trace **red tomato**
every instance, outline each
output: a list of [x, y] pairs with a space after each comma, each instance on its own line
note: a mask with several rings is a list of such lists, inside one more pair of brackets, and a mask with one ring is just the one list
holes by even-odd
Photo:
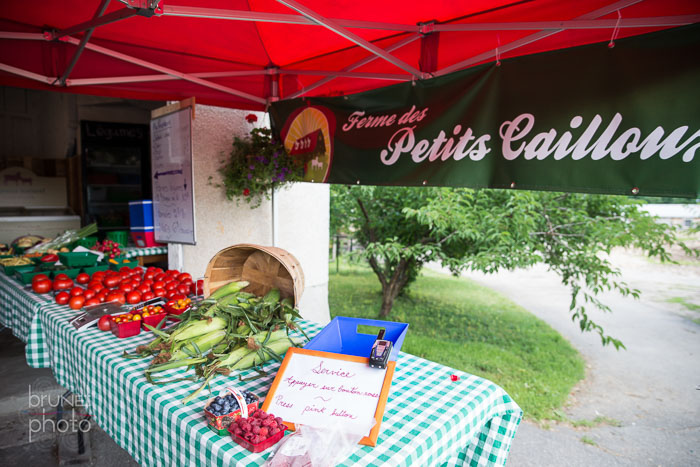
[[153, 282], [152, 287], [153, 289], [160, 288], [165, 288], [165, 282], [160, 280]]
[[152, 280], [155, 274], [153, 271], [147, 271], [144, 275], [144, 279], [147, 280]]
[[97, 293], [104, 289], [104, 287], [101, 283], [97, 282], [92, 282], [88, 284], [88, 289], [93, 291], [96, 293]]
[[139, 303], [141, 300], [141, 294], [137, 291], [131, 291], [133, 292], [129, 292], [126, 296], [126, 300], [128, 304], [132, 304]]
[[146, 286], [151, 287], [154, 285], [154, 281], [149, 279], [147, 279], [143, 281], [142, 284]]
[[181, 273], [177, 276], [177, 280], [181, 282], [182, 282], [188, 279], [191, 280], [192, 278], [190, 274], [188, 273]]
[[153, 291], [154, 295], [158, 297], [162, 297], [166, 296], [166, 290], [163, 288], [154, 288]]
[[72, 280], [68, 279], [59, 279], [58, 277], [54, 279], [53, 284], [53, 289], [56, 290], [61, 290], [70, 289], [74, 285]]
[[85, 298], [82, 296], [72, 296], [69, 301], [69, 305], [71, 309], [78, 310], [82, 308], [85, 302]]
[[37, 282], [41, 280], [49, 280], [49, 277], [45, 274], [38, 274], [34, 276], [32, 280], [32, 283]]
[[119, 287], [119, 291], [123, 292], [125, 294], [130, 292], [134, 289], [133, 288], [130, 283], [121, 283]]
[[32, 283], [32, 290], [36, 293], [42, 294], [50, 292], [52, 289], [52, 283], [50, 280], [46, 279], [47, 280], [42, 280], [36, 281]]
[[134, 289], [136, 290], [142, 294], [145, 294], [146, 292], [150, 292], [151, 290], [149, 286], [142, 284], [140, 285], [139, 285]]
[[101, 303], [105, 301], [107, 294], [106, 290], [104, 290], [97, 294], [95, 298], [98, 298]]
[[126, 303], [126, 299], [124, 294], [119, 292], [111, 292], [106, 296], [105, 300], [106, 302], [117, 301], [121, 304], [125, 304]]
[[60, 273], [56, 275], [55, 274], [54, 279], [62, 280], [66, 280], [70, 279], [67, 275], [63, 273]]
[[203, 295], [203, 281], [204, 280], [200, 279], [196, 281], [195, 291], [194, 294], [197, 295]]
[[57, 304], [64, 305], [68, 303], [70, 299], [71, 298], [69, 293], [64, 291], [65, 292], [61, 292], [56, 295], [55, 300]]
[[93, 279], [101, 279], [105, 277], [108, 273], [108, 271], [96, 271], [92, 276]]
[[165, 284], [165, 288], [167, 291], [171, 291], [176, 289], [178, 285], [178, 283], [174, 281], [170, 281]]
[[145, 301], [153, 299], [155, 296], [155, 294], [149, 290], [142, 294], [142, 300]]
[[92, 298], [86, 299], [85, 303], [83, 304], [86, 306], [97, 305], [101, 303], [99, 299], [94, 297]]
[[83, 292], [83, 296], [84, 296], [86, 300], [89, 300], [95, 297], [96, 297], [97, 293], [94, 290], [88, 289]]
[[186, 296], [187, 295], [190, 293], [190, 288], [188, 285], [184, 284], [180, 284], [176, 289], [178, 293]]
[[109, 315], [105, 315], [101, 317], [100, 318], [98, 322], [98, 328], [102, 331], [109, 331], [111, 328], [111, 316]]
[[84, 289], [80, 287], [74, 287], [70, 290], [70, 294], [73, 298], [73, 296], [83, 296], [84, 292]]
[[177, 301], [178, 300], [183, 300], [187, 297], [185, 295], [177, 293], [174, 293], [172, 297], [172, 299]]
[[103, 282], [105, 286], [105, 287], [112, 288], [118, 285], [120, 281], [120, 280], [119, 276], [107, 276], [109, 277], [105, 277]]
[[87, 284], [89, 281], [90, 283], [90, 277], [88, 274], [84, 273], [81, 273], [77, 275], [75, 281], [79, 284]]
[[165, 297], [168, 299], [173, 299], [174, 296], [178, 295], [178, 292], [175, 290], [167, 291], [166, 289], [166, 293]]
[[162, 281], [167, 277], [164, 273], [160, 272], [156, 274], [155, 274], [153, 278], [154, 281], [159, 282], [157, 281]]

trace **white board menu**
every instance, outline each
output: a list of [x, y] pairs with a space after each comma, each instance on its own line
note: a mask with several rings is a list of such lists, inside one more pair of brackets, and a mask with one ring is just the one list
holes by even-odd
[[341, 431], [364, 436], [362, 444], [375, 445], [393, 375], [394, 361], [384, 370], [369, 367], [366, 358], [293, 348], [288, 351], [266, 398], [263, 409], [280, 417], [286, 422], [321, 427], [333, 427]]
[[151, 151], [151, 170], [153, 193], [154, 225], [155, 241], [162, 242], [196, 244], [195, 233], [191, 122], [191, 109], [188, 107], [181, 110], [154, 118], [150, 121]]

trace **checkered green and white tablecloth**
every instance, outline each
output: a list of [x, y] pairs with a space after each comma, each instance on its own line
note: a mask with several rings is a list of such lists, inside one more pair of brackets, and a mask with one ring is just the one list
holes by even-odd
[[136, 247], [127, 247], [122, 250], [126, 258], [132, 258], [140, 256], [146, 256], [166, 254], [168, 253], [168, 246], [159, 246], [157, 247], [142, 247], [144, 248]]
[[[220, 437], [208, 429], [202, 410], [209, 393], [205, 390], [190, 405], [184, 406], [180, 400], [195, 389], [196, 383], [182, 381], [162, 386], [151, 385], [145, 380], [144, 371], [150, 360], [131, 360], [122, 358], [122, 353], [152, 340], [151, 333], [143, 333], [132, 338], [120, 339], [94, 328], [78, 332], [67, 322], [75, 313], [66, 307], [47, 302], [39, 307], [28, 337], [28, 361], [33, 339], [43, 336], [47, 350], [45, 354], [58, 382], [78, 395], [88, 404], [87, 409], [101, 427], [140, 463], [147, 466], [196, 465], [261, 465], [271, 451], [253, 454], [237, 445], [228, 437]], [[489, 381], [401, 352], [397, 365], [376, 447], [358, 446], [340, 466], [428, 465], [463, 466], [504, 465], [522, 414], [521, 409], [501, 388]], [[235, 374], [228, 376], [218, 375], [210, 385], [215, 393], [231, 384], [265, 397], [279, 364], [272, 361], [265, 366], [268, 376], [252, 381], [240, 382]], [[302, 322], [308, 335], [314, 335], [323, 327], [311, 322]], [[164, 374], [168, 379], [185, 375], [185, 369], [176, 369]], [[459, 381], [451, 381], [450, 374], [459, 375]], [[249, 371], [242, 374], [243, 378], [256, 373]]]

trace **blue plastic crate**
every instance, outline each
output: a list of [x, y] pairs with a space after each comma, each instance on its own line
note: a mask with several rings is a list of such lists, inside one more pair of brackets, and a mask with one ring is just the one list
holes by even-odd
[[145, 228], [153, 228], [154, 224], [153, 208], [153, 204], [152, 200], [142, 200], [136, 201], [129, 202], [130, 222], [131, 229], [138, 228], [142, 229]]
[[[389, 360], [394, 362], [397, 358], [409, 325], [404, 323], [367, 319], [344, 317], [335, 317], [324, 329], [306, 344], [305, 349], [316, 350], [363, 357], [369, 357], [371, 349], [377, 337], [378, 328], [382, 328], [386, 331], [383, 339], [393, 342], [393, 348]], [[367, 333], [364, 329], [358, 330], [358, 326], [375, 328], [373, 333]]]

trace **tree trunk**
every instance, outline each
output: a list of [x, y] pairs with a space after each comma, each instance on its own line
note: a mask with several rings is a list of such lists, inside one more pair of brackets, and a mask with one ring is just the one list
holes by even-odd
[[382, 302], [380, 312], [380, 318], [386, 318], [390, 313], [393, 306], [393, 302], [400, 291], [400, 288], [395, 286], [398, 285], [392, 282], [382, 289]]
[[407, 273], [408, 263], [405, 259], [401, 259], [395, 268], [393, 274], [388, 281], [382, 282], [382, 303], [380, 311], [380, 318], [386, 318], [390, 313], [395, 299], [406, 284], [408, 277]]

